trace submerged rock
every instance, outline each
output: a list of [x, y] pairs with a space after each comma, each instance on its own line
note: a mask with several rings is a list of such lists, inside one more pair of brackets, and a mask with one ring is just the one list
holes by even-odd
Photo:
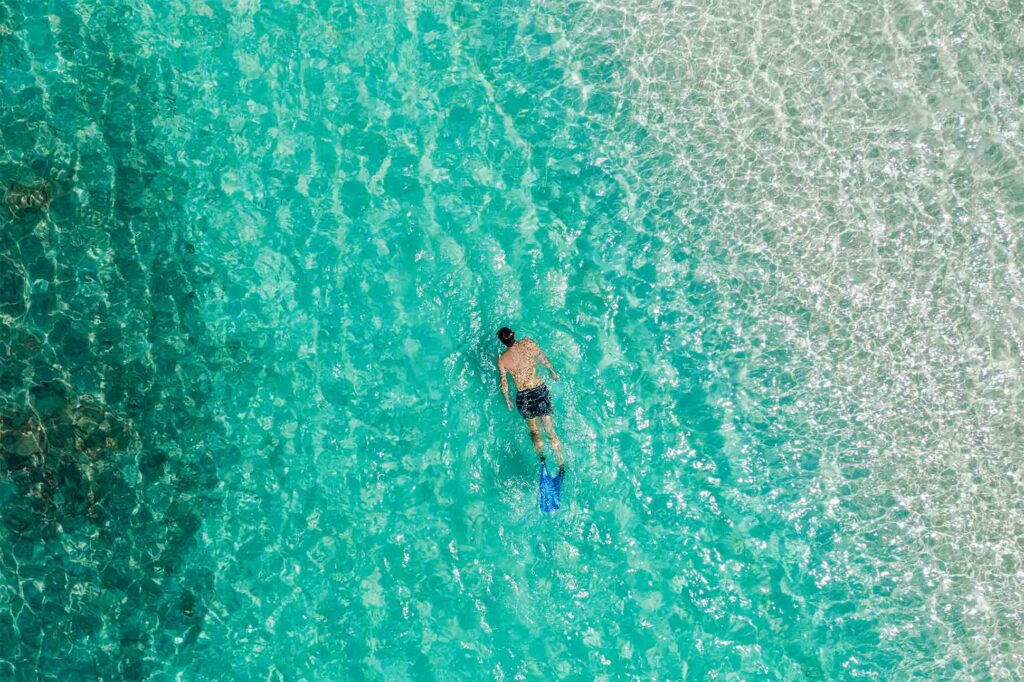
[[27, 211], [46, 211], [49, 207], [53, 197], [50, 185], [46, 180], [39, 180], [25, 185], [15, 182], [7, 188], [4, 199], [5, 203], [12, 213], [16, 214]]
[[47, 382], [33, 387], [29, 407], [0, 409], [0, 479], [11, 477], [18, 486], [20, 503], [25, 506], [25, 518], [34, 518], [35, 522], [17, 532], [48, 533], [57, 523], [69, 528], [81, 525], [81, 517], [102, 521], [98, 503], [103, 503], [107, 515], [123, 504], [134, 505], [134, 497], [121, 469], [124, 465], [123, 455], [129, 454], [137, 437], [130, 420], [110, 410], [99, 397], [88, 395], [72, 396], [66, 386], [58, 382]]
[[44, 427], [40, 421], [32, 416], [26, 415], [12, 418], [5, 414], [0, 416], [0, 427], [3, 431], [3, 437], [0, 441], [3, 449], [3, 456], [0, 460], [0, 471], [6, 472], [17, 471], [25, 471], [37, 466], [41, 457], [45, 455], [48, 443]]

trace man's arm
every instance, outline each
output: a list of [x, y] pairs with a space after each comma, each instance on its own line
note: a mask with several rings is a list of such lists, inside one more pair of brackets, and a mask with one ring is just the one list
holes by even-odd
[[500, 375], [501, 387], [509, 412], [513, 409], [510, 398], [506, 371], [502, 364], [500, 357], [497, 362]]
[[554, 380], [557, 382], [560, 378], [547, 357], [537, 343], [534, 343], [538, 356], [542, 363], [546, 366]]

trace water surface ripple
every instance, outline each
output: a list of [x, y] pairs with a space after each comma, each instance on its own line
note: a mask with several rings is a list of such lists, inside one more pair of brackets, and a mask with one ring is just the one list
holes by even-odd
[[[0, 178], [6, 194], [0, 233], [0, 671], [18, 679], [681, 679], [1014, 679], [1024, 674], [1020, 477], [1022, 309], [1024, 22], [1013, 3], [813, 3], [801, 5], [563, 2], [225, 1], [27, 3], [0, 1]], [[536, 467], [524, 427], [497, 396], [494, 331], [505, 323], [541, 341], [565, 379], [551, 387], [570, 468], [561, 512], [537, 512]]]

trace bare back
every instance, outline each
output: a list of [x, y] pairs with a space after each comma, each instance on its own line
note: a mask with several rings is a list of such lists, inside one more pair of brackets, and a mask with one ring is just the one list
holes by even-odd
[[518, 341], [501, 355], [499, 359], [499, 366], [511, 374], [517, 390], [524, 391], [535, 387], [543, 383], [537, 372], [537, 362], [543, 358], [543, 354], [538, 345], [530, 339], [526, 338]]

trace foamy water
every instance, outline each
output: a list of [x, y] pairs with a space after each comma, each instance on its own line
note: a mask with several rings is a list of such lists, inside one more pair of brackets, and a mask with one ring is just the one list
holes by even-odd
[[[1004, 3], [879, 3], [764, 6], [727, 2], [704, 6], [664, 4], [589, 5], [578, 13], [573, 39], [605, 39], [624, 63], [616, 81], [638, 110], [634, 117], [660, 141], [679, 175], [667, 172], [646, 180], [672, 186], [695, 175], [703, 180], [690, 201], [721, 200], [711, 220], [685, 233], [698, 257], [697, 272], [727, 300], [719, 323], [735, 327], [732, 351], [743, 358], [736, 373], [738, 420], [771, 419], [781, 439], [779, 456], [795, 465], [810, 452], [821, 461], [813, 494], [840, 525], [841, 541], [816, 571], [822, 583], [841, 579], [859, 585], [865, 600], [851, 616], [878, 617], [883, 624], [880, 646], [900, 652], [900, 674], [1018, 677], [1024, 660], [1021, 472], [1024, 300], [1021, 293], [1024, 118], [1024, 31], [1019, 11]], [[764, 410], [765, 398], [788, 397], [787, 406]], [[941, 650], [921, 644], [933, 632]]]

